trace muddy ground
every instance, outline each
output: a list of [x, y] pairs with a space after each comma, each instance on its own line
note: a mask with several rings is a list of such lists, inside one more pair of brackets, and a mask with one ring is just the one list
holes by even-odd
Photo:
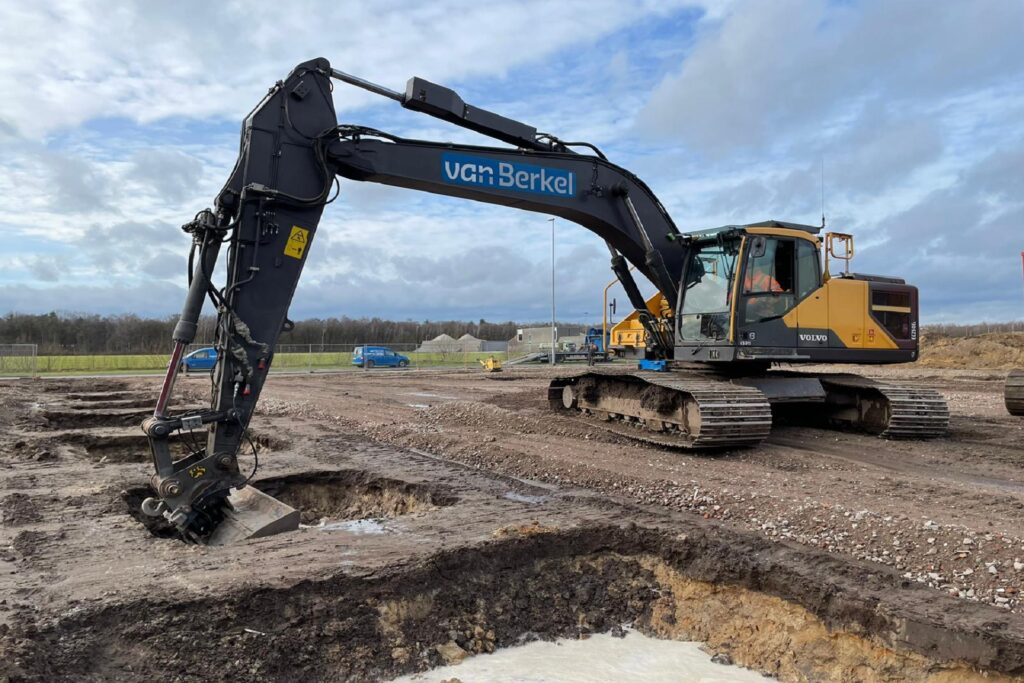
[[[155, 397], [157, 378], [0, 382], [0, 677], [16, 680], [203, 680], [232, 676], [255, 680], [378, 680], [537, 638], [578, 637], [631, 624], [658, 636], [701, 640], [746, 665], [787, 680], [961, 680], [975, 673], [1024, 674], [1024, 515], [1024, 421], [1002, 410], [1000, 371], [931, 370], [873, 371], [939, 389], [951, 403], [950, 437], [927, 442], [883, 441], [871, 436], [780, 422], [763, 447], [700, 455], [635, 444], [587, 420], [549, 412], [546, 401], [547, 370], [515, 368], [496, 375], [470, 371], [378, 371], [270, 378], [252, 427], [261, 446], [260, 487], [305, 509], [301, 531], [220, 549], [184, 545], [138, 514], [150, 465], [139, 423]], [[202, 377], [179, 382], [179, 404], [196, 404], [207, 391]]]

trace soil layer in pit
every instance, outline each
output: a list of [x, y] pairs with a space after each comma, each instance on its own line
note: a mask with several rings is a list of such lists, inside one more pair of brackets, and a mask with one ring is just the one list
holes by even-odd
[[422, 512], [453, 504], [456, 498], [424, 486], [375, 475], [364, 471], [345, 470], [304, 473], [255, 481], [252, 486], [301, 511], [301, 523], [312, 524], [322, 520], [330, 521], [396, 517], [416, 512]]

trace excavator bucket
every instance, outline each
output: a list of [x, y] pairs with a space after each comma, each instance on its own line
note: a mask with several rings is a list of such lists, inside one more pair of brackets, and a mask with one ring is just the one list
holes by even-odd
[[240, 489], [233, 490], [227, 499], [227, 505], [223, 520], [212, 533], [206, 543], [213, 546], [227, 545], [251, 538], [258, 538], [295, 530], [299, 527], [300, 512], [288, 505], [251, 486], [246, 485]]

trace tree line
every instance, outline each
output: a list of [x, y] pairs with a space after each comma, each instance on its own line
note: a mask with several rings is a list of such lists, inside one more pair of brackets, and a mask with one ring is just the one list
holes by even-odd
[[1007, 322], [990, 323], [986, 322], [971, 324], [931, 324], [922, 326], [922, 332], [953, 337], [974, 337], [992, 333], [1024, 332], [1024, 321], [1011, 321]]
[[[116, 316], [47, 314], [33, 315], [12, 313], [0, 318], [0, 344], [36, 344], [40, 355], [81, 354], [157, 354], [169, 352], [171, 335], [178, 316], [155, 319], [129, 315]], [[297, 321], [293, 330], [281, 335], [279, 344], [323, 345], [372, 343], [391, 344], [416, 344], [444, 333], [457, 338], [468, 333], [483, 340], [508, 340], [515, 336], [517, 328], [523, 326], [513, 322], [492, 323], [482, 319], [476, 322], [462, 321], [395, 321], [376, 318], [322, 318]], [[204, 316], [200, 321], [196, 342], [209, 342], [214, 339], [216, 326], [214, 316]]]
[[[132, 315], [110, 316], [47, 313], [34, 315], [12, 313], [0, 318], [0, 344], [37, 344], [39, 354], [157, 354], [169, 352], [172, 331], [178, 316], [155, 319]], [[517, 328], [531, 326], [510, 321], [497, 323], [485, 321], [396, 321], [379, 318], [321, 318], [297, 321], [293, 330], [280, 336], [279, 344], [320, 345], [350, 345], [366, 343], [395, 344], [418, 344], [444, 333], [457, 338], [467, 333], [485, 340], [509, 340], [515, 336]], [[923, 326], [923, 332], [962, 337], [997, 332], [1024, 332], [1024, 321], [962, 325], [936, 324]], [[196, 342], [211, 342], [215, 335], [215, 318], [205, 315], [200, 321]]]

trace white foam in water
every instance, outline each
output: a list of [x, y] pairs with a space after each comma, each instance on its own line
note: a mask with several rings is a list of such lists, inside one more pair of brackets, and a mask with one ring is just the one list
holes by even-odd
[[650, 683], [762, 683], [766, 680], [760, 673], [739, 667], [713, 663], [710, 656], [701, 650], [698, 643], [654, 639], [630, 631], [625, 638], [615, 638], [608, 634], [595, 635], [585, 640], [538, 641], [523, 646], [501, 649], [492, 654], [471, 656], [458, 665], [444, 667], [395, 679], [392, 683], [439, 683], [454, 678], [464, 683]]
[[326, 522], [316, 527], [323, 531], [345, 531], [356, 534], [384, 534], [387, 530], [381, 520], [370, 518], [332, 522]]

